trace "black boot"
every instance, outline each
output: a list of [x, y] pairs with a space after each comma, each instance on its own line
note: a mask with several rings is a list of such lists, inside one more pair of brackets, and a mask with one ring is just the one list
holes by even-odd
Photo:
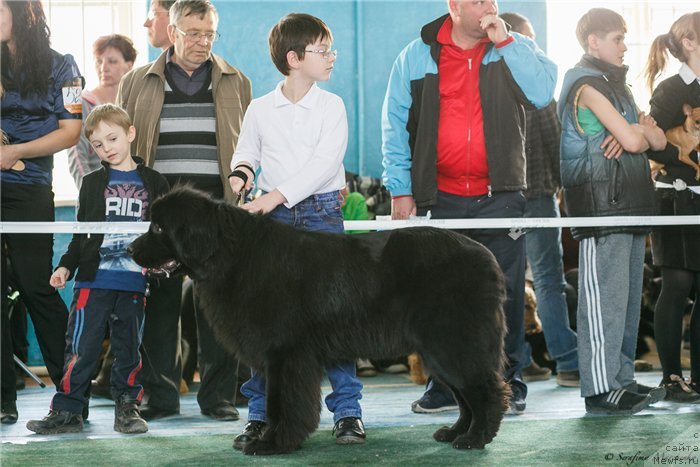
[[64, 411], [57, 411], [51, 410], [48, 415], [41, 420], [31, 420], [27, 422], [26, 426], [29, 430], [39, 434], [55, 434], [81, 432], [83, 429], [83, 422], [81, 414]]
[[13, 424], [17, 422], [18, 418], [18, 414], [16, 406], [16, 401], [2, 401], [0, 404], [0, 423], [5, 424]]
[[115, 403], [115, 415], [114, 430], [118, 432], [131, 434], [136, 433], [144, 433], [148, 431], [148, 423], [142, 418], [141, 418], [138, 406], [138, 401], [128, 398], [123, 395], [122, 394]]
[[260, 439], [266, 427], [266, 423], [261, 421], [254, 420], [248, 422], [241, 433], [235, 437], [233, 445], [234, 449], [241, 450], [247, 445], [252, 442]]

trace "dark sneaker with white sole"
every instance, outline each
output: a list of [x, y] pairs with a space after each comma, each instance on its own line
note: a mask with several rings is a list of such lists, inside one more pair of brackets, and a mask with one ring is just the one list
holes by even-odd
[[609, 392], [585, 398], [585, 405], [587, 413], [596, 414], [623, 415], [630, 415], [638, 412], [648, 407], [651, 403], [651, 397], [620, 388]]
[[446, 396], [442, 391], [432, 390], [427, 390], [421, 398], [413, 402], [410, 409], [415, 413], [437, 413], [451, 411], [455, 411], [459, 409], [457, 404], [452, 395]]
[[57, 411], [51, 410], [48, 415], [41, 420], [29, 420], [26, 425], [27, 429], [38, 434], [52, 434], [71, 433], [82, 432], [83, 428], [83, 422], [81, 414], [64, 411]]
[[365, 443], [366, 435], [362, 421], [360, 418], [352, 417], [345, 417], [336, 422], [333, 429], [333, 433], [336, 438], [336, 444], [346, 445], [349, 444], [361, 444]]

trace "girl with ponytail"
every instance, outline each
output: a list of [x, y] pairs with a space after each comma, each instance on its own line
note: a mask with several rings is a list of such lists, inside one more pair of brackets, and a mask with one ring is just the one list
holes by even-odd
[[[655, 310], [655, 336], [663, 372], [662, 384], [667, 390], [666, 400], [683, 403], [700, 402], [700, 240], [700, 226], [671, 226], [655, 228], [652, 232], [652, 249], [654, 264], [661, 269], [662, 288]], [[683, 124], [686, 117], [682, 106], [700, 107], [700, 11], [681, 16], [673, 23], [669, 32], [658, 37], [653, 41], [646, 66], [645, 75], [648, 86], [653, 91], [650, 114], [663, 131]], [[664, 150], [647, 152], [650, 159], [664, 165], [664, 170], [655, 176], [656, 196], [661, 215], [700, 215], [700, 181], [695, 179], [695, 170], [680, 161], [678, 148], [668, 143]], [[685, 380], [682, 373], [680, 354], [684, 314], [687, 307], [687, 299], [694, 286], [695, 293], [690, 322], [691, 356], [690, 380]], [[683, 64], [677, 74], [663, 81], [654, 90], [654, 83], [667, 66], [670, 54]], [[698, 153], [694, 151], [691, 156], [697, 163]]]

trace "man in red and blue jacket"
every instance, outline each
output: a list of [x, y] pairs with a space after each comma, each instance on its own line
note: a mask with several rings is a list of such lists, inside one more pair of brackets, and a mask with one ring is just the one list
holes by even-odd
[[[543, 108], [552, 100], [556, 79], [556, 66], [528, 37], [509, 32], [506, 23], [498, 17], [496, 1], [448, 0], [449, 14], [422, 27], [421, 35], [401, 52], [393, 66], [382, 111], [384, 183], [392, 195], [392, 219], [403, 219], [430, 211], [432, 218], [511, 218], [524, 216], [525, 200], [522, 192], [526, 187], [524, 142], [525, 132], [525, 109]], [[523, 237], [509, 234], [508, 230], [471, 230], [464, 232], [491, 250], [505, 274], [508, 294], [505, 310], [508, 333], [505, 340], [507, 362], [504, 376], [514, 392], [510, 404], [512, 414], [524, 411], [527, 388], [522, 379], [525, 250]], [[413, 411], [421, 413], [438, 412], [458, 408], [449, 389], [431, 380], [424, 396], [412, 405]]]

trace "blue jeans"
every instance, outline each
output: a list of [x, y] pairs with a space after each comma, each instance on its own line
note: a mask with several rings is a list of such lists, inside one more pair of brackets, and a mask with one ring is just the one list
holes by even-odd
[[[570, 326], [565, 294], [565, 282], [562, 257], [561, 228], [536, 228], [526, 234], [526, 248], [527, 258], [532, 271], [538, 311], [548, 352], [556, 362], [558, 371], [578, 370], [577, 336]], [[525, 218], [559, 218], [560, 214], [555, 196], [546, 196], [528, 200], [525, 211]], [[529, 366], [531, 362], [531, 348], [526, 341], [525, 366]]]
[[[269, 214], [270, 218], [282, 223], [290, 225], [302, 230], [343, 234], [343, 219], [339, 192], [335, 191], [308, 197], [290, 209], [281, 204]], [[327, 367], [326, 372], [333, 391], [325, 399], [326, 406], [334, 415], [334, 422], [346, 417], [362, 418], [362, 414], [359, 402], [361, 398], [362, 384], [356, 376], [355, 361]], [[249, 411], [248, 416], [249, 421], [266, 421], [265, 386], [265, 377], [251, 369], [251, 378], [241, 386], [241, 393], [249, 398], [248, 407]]]

